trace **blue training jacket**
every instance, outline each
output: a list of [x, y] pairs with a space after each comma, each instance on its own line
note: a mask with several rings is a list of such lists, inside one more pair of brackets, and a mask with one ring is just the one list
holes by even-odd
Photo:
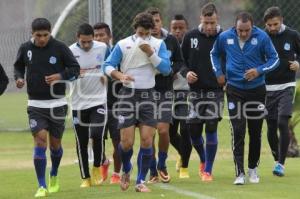
[[[213, 69], [217, 77], [224, 75], [221, 66], [221, 55], [225, 55], [226, 59], [226, 72], [225, 76], [227, 80], [227, 83], [233, 86], [244, 90], [249, 89], [255, 88], [265, 84], [265, 74], [275, 69], [279, 64], [279, 60], [278, 55], [273, 45], [271, 40], [267, 34], [262, 30], [258, 27], [254, 26], [250, 37], [245, 43], [242, 50], [239, 44], [239, 40], [236, 29], [234, 27], [220, 34], [214, 44], [213, 48], [210, 53]], [[256, 68], [260, 75], [252, 81], [247, 81], [244, 77], [246, 70], [250, 69], [252, 68]]]

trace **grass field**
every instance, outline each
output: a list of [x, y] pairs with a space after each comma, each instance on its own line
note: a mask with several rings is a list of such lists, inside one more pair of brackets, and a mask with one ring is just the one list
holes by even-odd
[[[234, 178], [234, 168], [230, 142], [231, 140], [229, 125], [227, 120], [223, 120], [220, 125], [219, 130], [219, 146], [214, 169], [214, 174], [215, 180], [211, 183], [202, 183], [197, 174], [198, 162], [196, 153], [193, 151], [189, 167], [191, 179], [179, 179], [175, 169], [175, 165], [176, 153], [171, 146], [167, 165], [172, 177], [171, 183], [151, 185], [152, 192], [145, 194], [135, 193], [132, 185], [129, 190], [125, 192], [121, 192], [119, 186], [113, 186], [106, 182], [101, 186], [84, 189], [79, 189], [80, 181], [79, 166], [73, 162], [76, 158], [74, 132], [70, 129], [66, 130], [63, 141], [64, 151], [64, 155], [59, 173], [60, 177], [61, 190], [59, 193], [50, 195], [49, 198], [68, 198], [72, 199], [91, 198], [126, 198], [143, 197], [143, 199], [152, 198], [212, 198], [223, 199], [286, 198], [300, 198], [300, 159], [287, 159], [286, 168], [286, 176], [282, 178], [274, 177], [271, 172], [273, 165], [273, 160], [267, 143], [265, 126], [263, 132], [263, 143], [261, 159], [259, 170], [261, 179], [261, 183], [257, 185], [251, 184], [247, 184], [244, 186], [236, 186], [232, 185]], [[33, 167], [32, 158], [32, 151], [33, 145], [30, 132], [0, 132], [0, 199], [23, 199], [32, 198], [37, 188], [37, 184]], [[26, 107], [26, 97], [22, 94], [7, 94], [0, 97], [0, 125], [4, 124], [11, 128], [15, 126], [21, 127], [27, 124]], [[109, 139], [107, 143], [107, 156], [111, 157], [112, 146]], [[300, 133], [300, 126], [298, 126], [295, 131]], [[132, 179], [135, 179], [136, 170], [134, 170]], [[48, 160], [48, 170], [49, 172], [50, 161]], [[135, 147], [135, 154], [139, 150]], [[136, 156], [133, 157], [135, 163]], [[138, 145], [138, 139], [135, 144]]]

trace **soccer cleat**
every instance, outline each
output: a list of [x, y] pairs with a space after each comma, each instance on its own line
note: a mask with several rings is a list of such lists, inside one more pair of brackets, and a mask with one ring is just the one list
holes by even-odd
[[128, 173], [123, 173], [121, 177], [121, 179], [120, 186], [122, 191], [126, 191], [129, 187], [130, 183], [130, 172]]
[[212, 182], [213, 181], [213, 177], [210, 173], [206, 172], [203, 172], [202, 177], [202, 181], [205, 182]]
[[84, 188], [91, 187], [91, 179], [89, 178], [85, 179], [83, 179], [81, 184], [80, 187], [80, 188]]
[[277, 176], [282, 177], [284, 176], [284, 166], [281, 164], [280, 163], [276, 163], [274, 169], [273, 170], [273, 174]]
[[105, 161], [101, 166], [100, 169], [102, 179], [101, 179], [103, 183], [108, 177], [108, 174], [110, 162], [108, 159], [106, 160]]
[[199, 169], [198, 173], [200, 177], [203, 175], [205, 167], [205, 163], [200, 163], [199, 165]]
[[49, 176], [49, 187], [48, 189], [49, 193], [54, 193], [58, 192], [60, 187], [59, 188], [59, 183], [58, 176]]
[[257, 167], [253, 169], [251, 169], [249, 168], [248, 172], [249, 178], [249, 182], [252, 183], [259, 183], [259, 179], [260, 180], [258, 175], [257, 168]]
[[176, 166], [176, 171], [179, 172], [181, 168], [182, 164], [182, 160], [180, 155], [178, 153], [176, 163], [175, 168]]
[[150, 175], [150, 177], [148, 181], [146, 182], [149, 184], [154, 184], [159, 182], [159, 177], [155, 175], [155, 176]]
[[46, 197], [48, 194], [48, 190], [47, 189], [43, 187], [39, 187], [35, 195], [36, 199], [38, 197]]
[[110, 184], [120, 184], [120, 179], [121, 179], [119, 174], [116, 173], [112, 174], [112, 175], [110, 179]]
[[93, 185], [97, 186], [101, 184], [102, 180], [101, 182], [100, 172], [100, 168], [98, 167], [93, 167], [92, 172], [92, 176], [91, 180], [92, 184]]
[[182, 179], [186, 178], [190, 178], [188, 170], [188, 168], [183, 168], [181, 167], [179, 171], [179, 178]]
[[171, 179], [171, 178], [166, 169], [165, 167], [164, 169], [160, 170], [158, 170], [158, 173], [160, 177], [160, 180], [164, 183], [169, 183]]
[[147, 193], [152, 191], [144, 184], [142, 182], [141, 184], [137, 184], [135, 187], [135, 191], [138, 192]]
[[233, 184], [236, 185], [244, 185], [246, 180], [245, 181], [245, 176], [242, 172], [238, 177], [237, 176]]

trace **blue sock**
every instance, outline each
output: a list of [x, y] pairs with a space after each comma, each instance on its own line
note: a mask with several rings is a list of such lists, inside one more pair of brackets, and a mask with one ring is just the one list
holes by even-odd
[[216, 154], [217, 150], [218, 140], [217, 136], [217, 132], [210, 133], [206, 132], [206, 155], [205, 172], [212, 173], [212, 169]]
[[158, 176], [157, 169], [157, 161], [154, 155], [153, 155], [151, 159], [150, 168], [150, 175], [153, 176]]
[[139, 184], [144, 182], [150, 166], [152, 159], [153, 152], [153, 148], [151, 147], [149, 148], [140, 148], [140, 149], [137, 160], [138, 169], [138, 173], [137, 177], [136, 184]]
[[50, 176], [57, 176], [58, 170], [60, 163], [63, 153], [63, 150], [61, 146], [60, 148], [56, 150], [54, 149], [50, 149], [50, 154], [52, 163], [52, 167], [50, 172]]
[[202, 136], [201, 134], [199, 138], [198, 136], [196, 137], [191, 137], [191, 142], [193, 146], [197, 152], [201, 163], [204, 163], [206, 159], [205, 154], [204, 145], [204, 141]]
[[35, 147], [34, 149], [34, 153], [33, 157], [34, 161], [34, 165], [36, 173], [37, 179], [38, 179], [39, 187], [43, 187], [46, 188], [46, 185], [45, 174], [47, 162], [46, 155], [46, 148], [40, 147]]
[[124, 173], [129, 173], [132, 167], [131, 163], [130, 161], [133, 154], [133, 149], [131, 149], [128, 151], [124, 151], [122, 148], [121, 144], [118, 145], [118, 150], [121, 157], [122, 164], [122, 166], [123, 164], [122, 169]]
[[167, 152], [165, 152], [159, 151], [158, 154], [158, 163], [157, 168], [160, 170], [166, 169], [166, 162], [167, 156], [168, 158]]

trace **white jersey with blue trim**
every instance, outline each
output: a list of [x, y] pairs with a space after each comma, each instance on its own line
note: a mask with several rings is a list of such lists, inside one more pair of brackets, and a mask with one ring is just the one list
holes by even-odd
[[104, 75], [101, 69], [102, 66], [106, 57], [109, 53], [109, 49], [105, 43], [101, 42], [93, 41], [93, 46], [89, 51], [85, 51], [81, 49], [78, 43], [75, 43], [70, 46], [70, 48], [78, 62], [80, 66], [82, 76], [72, 83], [72, 88], [71, 92], [72, 108], [74, 110], [84, 110], [98, 105], [105, 104], [107, 99], [107, 87], [105, 81], [103, 81]]
[[[142, 89], [146, 89], [153, 88], [155, 84], [155, 75], [158, 71], [162, 73], [169, 74], [171, 71], [169, 56], [164, 42], [160, 39], [157, 39], [151, 36], [145, 39], [138, 38], [134, 35], [119, 41], [114, 48], [112, 52], [108, 58], [105, 62], [104, 67], [104, 72], [110, 76], [110, 73], [114, 70], [119, 63], [121, 72], [134, 78], [134, 81], [129, 84], [123, 85], [131, 88]], [[149, 57], [138, 47], [142, 44], [149, 44], [154, 51], [153, 56]]]

